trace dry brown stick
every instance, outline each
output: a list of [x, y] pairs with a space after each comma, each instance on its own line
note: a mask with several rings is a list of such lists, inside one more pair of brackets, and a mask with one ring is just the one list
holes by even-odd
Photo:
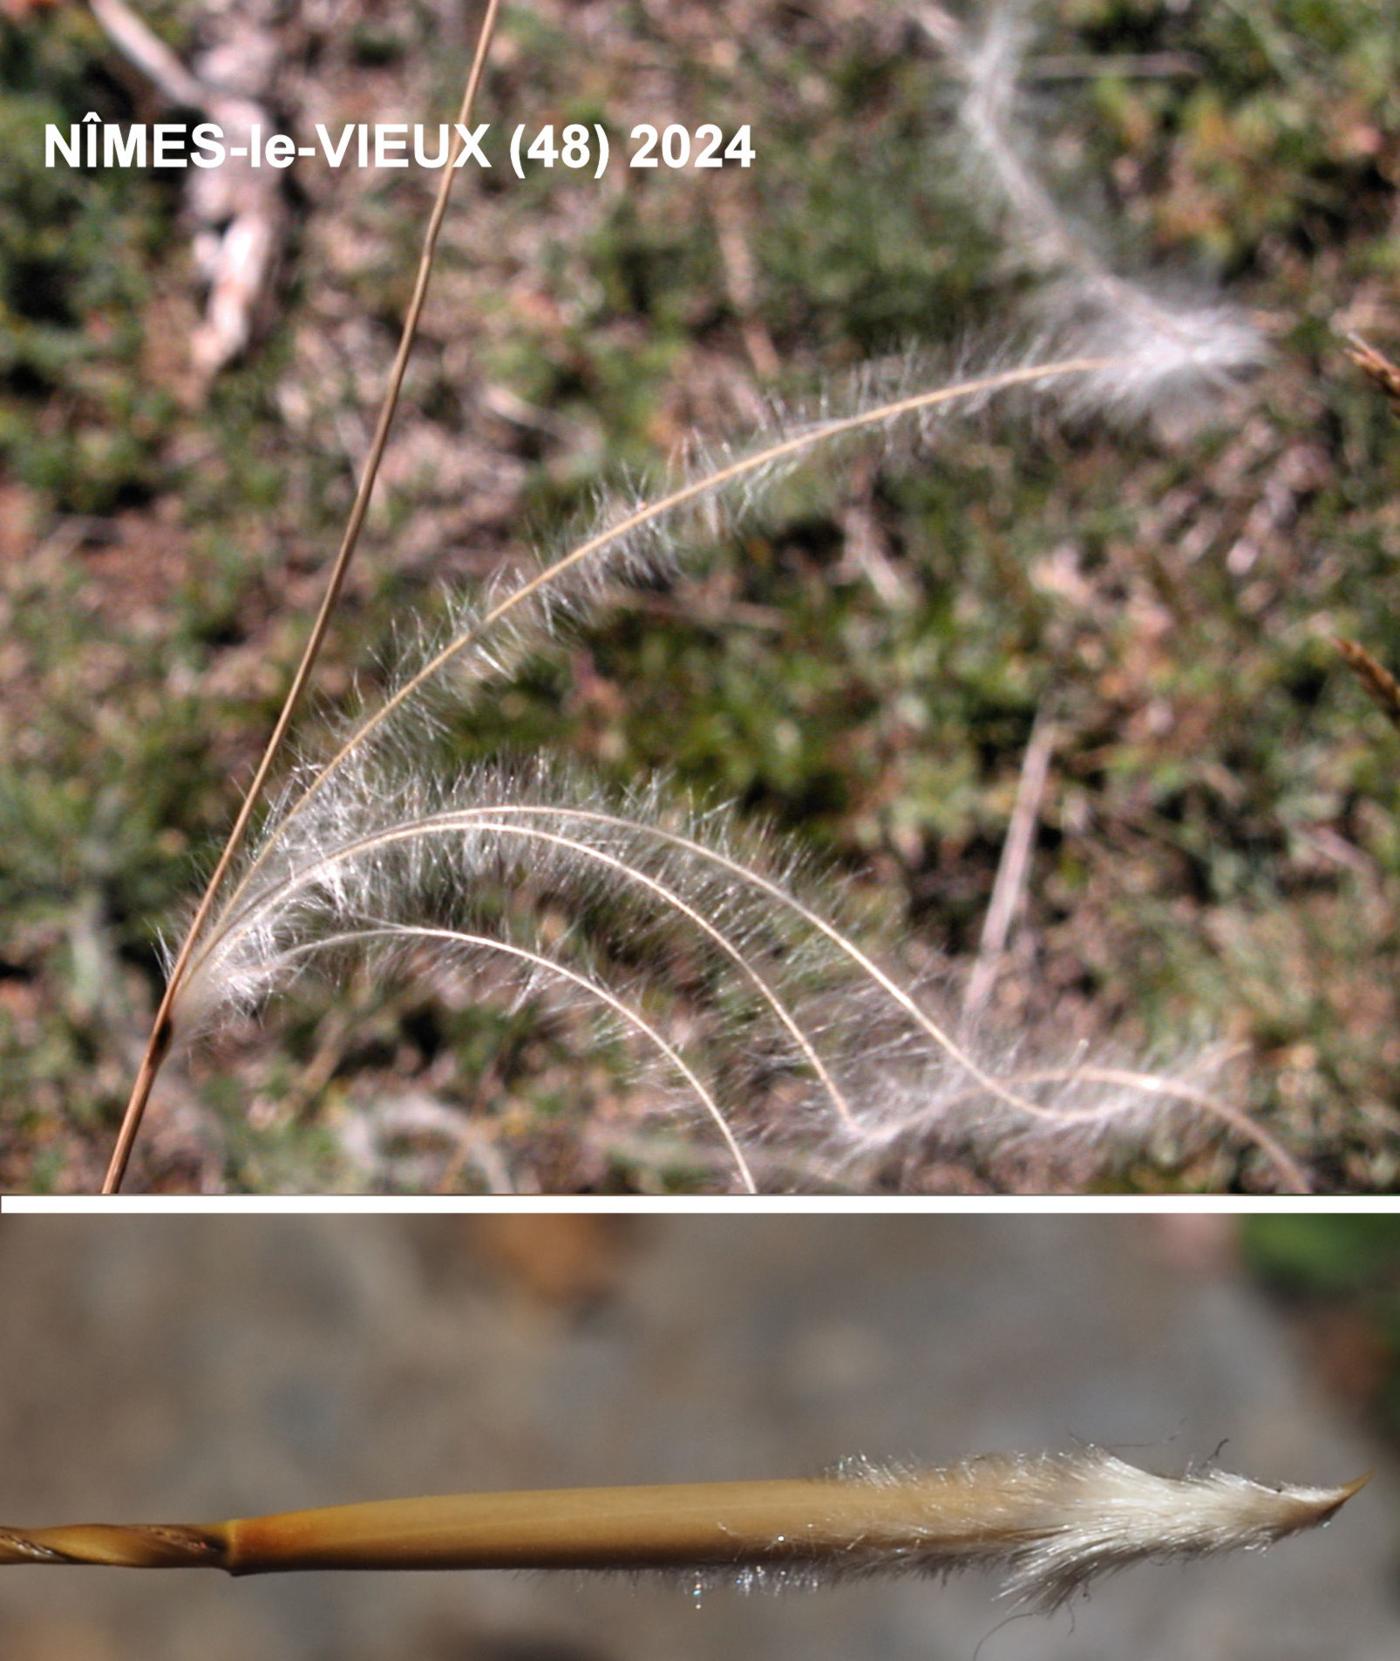
[[975, 961], [963, 1001], [963, 1015], [970, 1018], [979, 1011], [994, 985], [1015, 916], [1023, 897], [1030, 867], [1030, 855], [1056, 737], [1053, 726], [1043, 710], [1037, 713], [1024, 757], [1012, 812]]
[[[1372, 699], [1386, 714], [1394, 725], [1400, 728], [1400, 682], [1378, 659], [1359, 643], [1338, 638], [1334, 644]], [[1359, 335], [1353, 332], [1347, 336], [1349, 357], [1388, 397], [1392, 411], [1400, 417], [1400, 367]]]
[[1334, 644], [1372, 699], [1387, 715], [1393, 724], [1400, 728], [1400, 681], [1366, 649], [1357, 643], [1339, 637]]
[[128, 60], [170, 103], [198, 109], [204, 106], [208, 90], [185, 66], [168, 46], [120, 0], [89, 0], [90, 8], [108, 37]]
[[1388, 397], [1393, 412], [1400, 416], [1400, 367], [1359, 335], [1352, 332], [1348, 337], [1348, 356]]
[[1162, 1478], [1091, 1447], [1071, 1455], [982, 1458], [942, 1470], [917, 1472], [859, 1469], [851, 1475], [809, 1479], [470, 1494], [383, 1501], [209, 1524], [73, 1526], [33, 1530], [0, 1529], [0, 1563], [144, 1567], [214, 1567], [236, 1575], [315, 1569], [515, 1569], [720, 1571], [770, 1570], [841, 1574], [982, 1567], [1004, 1570], [1009, 1593], [1046, 1608], [1062, 1603], [1093, 1575], [1153, 1558], [1259, 1547], [1328, 1521], [1368, 1478], [1334, 1489], [1270, 1487], [1214, 1469]]
[[717, 243], [721, 257], [727, 292], [738, 322], [741, 336], [752, 365], [761, 378], [771, 383], [780, 375], [782, 366], [776, 347], [759, 313], [754, 261], [745, 233], [739, 199], [731, 190], [717, 193], [713, 213]]
[[[460, 135], [454, 131], [453, 151], [446, 164], [426, 230], [417, 275], [379, 417], [348, 520], [310, 636], [266, 748], [171, 969], [130, 1096], [102, 1188], [103, 1194], [115, 1194], [120, 1189], [153, 1084], [171, 1044], [171, 1010], [194, 945], [245, 834], [319, 655], [364, 522], [399, 397], [426, 296], [439, 234], [445, 217], [457, 158], [464, 145]], [[460, 126], [469, 126], [501, 0], [487, 0], [458, 117]]]

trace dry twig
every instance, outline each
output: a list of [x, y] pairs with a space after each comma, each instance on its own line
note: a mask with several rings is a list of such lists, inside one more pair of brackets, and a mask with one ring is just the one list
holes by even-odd
[[1357, 643], [1347, 639], [1337, 638], [1334, 644], [1372, 699], [1387, 715], [1393, 724], [1400, 728], [1400, 681], [1366, 649]]

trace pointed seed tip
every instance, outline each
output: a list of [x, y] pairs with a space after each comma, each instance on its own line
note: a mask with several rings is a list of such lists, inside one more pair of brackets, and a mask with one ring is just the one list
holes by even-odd
[[1340, 1509], [1363, 1488], [1369, 1483], [1375, 1473], [1372, 1469], [1350, 1482], [1322, 1495], [1316, 1504], [1316, 1522], [1321, 1523], [1330, 1522]]

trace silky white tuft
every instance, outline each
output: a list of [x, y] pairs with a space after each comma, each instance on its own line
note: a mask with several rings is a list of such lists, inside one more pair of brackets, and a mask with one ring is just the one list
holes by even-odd
[[[907, 1486], [912, 1504], [926, 1508], [926, 1538], [902, 1544], [893, 1563], [888, 1554], [856, 1544], [836, 1574], [865, 1576], [894, 1569], [940, 1575], [971, 1567], [999, 1572], [1004, 1578], [1001, 1596], [1040, 1612], [1056, 1610], [1098, 1579], [1141, 1563], [1264, 1549], [1289, 1535], [1325, 1524], [1370, 1478], [1332, 1489], [1297, 1486], [1271, 1486], [1213, 1467], [1167, 1477], [1141, 1469], [1098, 1447], [1069, 1454], [984, 1457], [932, 1473], [851, 1460], [838, 1474], [888, 1491]], [[961, 1518], [950, 1528], [949, 1512]]]
[[1262, 336], [1239, 310], [1193, 284], [1168, 288], [1156, 279], [1130, 278], [1114, 270], [1090, 233], [1076, 224], [1026, 160], [1030, 147], [1018, 117], [1017, 79], [1032, 34], [1024, 4], [1000, 0], [981, 21], [976, 35], [944, 18], [936, 37], [962, 83], [953, 156], [969, 181], [968, 201], [994, 223], [1014, 258], [1047, 284], [1031, 302], [1033, 310], [1068, 349], [1091, 354], [1107, 351], [1116, 361], [1073, 388], [1070, 402], [1083, 410], [1131, 422], [1149, 419], [1163, 436], [1178, 437], [1214, 411], [1221, 392], [1266, 361]]
[[1152, 1474], [1097, 1448], [1079, 1455], [1022, 1462], [1011, 1484], [1023, 1492], [1012, 1508], [1023, 1506], [1030, 1539], [1008, 1552], [1006, 1596], [1041, 1609], [1059, 1607], [1093, 1580], [1141, 1562], [1264, 1548], [1293, 1533], [1326, 1523], [1359, 1484], [1336, 1489], [1264, 1485], [1230, 1472], [1212, 1468], [1175, 1477]]

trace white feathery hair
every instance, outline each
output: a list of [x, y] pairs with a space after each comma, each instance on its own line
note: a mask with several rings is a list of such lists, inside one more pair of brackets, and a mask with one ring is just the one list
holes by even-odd
[[703, 1578], [749, 1591], [775, 1591], [892, 1574], [945, 1576], [974, 1569], [1001, 1576], [1000, 1596], [1032, 1612], [1053, 1613], [1108, 1576], [1141, 1564], [1263, 1550], [1293, 1534], [1325, 1525], [1369, 1478], [1335, 1488], [1263, 1484], [1212, 1465], [1164, 1476], [1130, 1464], [1103, 1448], [1088, 1446], [1072, 1453], [986, 1455], [936, 1470], [858, 1458], [843, 1461], [833, 1474], [844, 1482], [908, 1496], [908, 1524], [890, 1544], [887, 1506], [873, 1513], [864, 1532], [852, 1515], [852, 1540], [844, 1554], [815, 1563], [769, 1564], [711, 1573]]
[[1351, 1492], [1298, 1486], [1272, 1487], [1214, 1466], [1172, 1477], [1148, 1472], [1102, 1449], [1090, 1448], [1079, 1454], [1017, 1461], [1012, 1488], [1022, 1492], [1007, 1505], [1029, 1537], [1008, 1554], [1005, 1596], [1035, 1608], [1051, 1610], [1066, 1603], [1092, 1581], [1140, 1563], [1170, 1558], [1192, 1558], [1239, 1550], [1258, 1551], [1303, 1528], [1323, 1525]]
[[[883, 1171], [913, 1172], [932, 1149], [963, 1155], [1033, 1156], [1070, 1177], [1156, 1138], [1189, 1142], [1213, 1122], [1259, 1143], [1291, 1184], [1298, 1173], [1264, 1131], [1211, 1094], [1217, 1064], [1206, 1050], [1152, 1070], [1060, 1048], [1045, 1035], [1007, 1035], [962, 1020], [945, 991], [895, 978], [863, 934], [835, 879], [724, 812], [691, 810], [659, 779], [615, 802], [578, 772], [537, 760], [525, 769], [481, 765], [447, 782], [432, 773], [347, 770], [284, 839], [275, 819], [248, 868], [256, 874], [205, 935], [182, 994], [181, 1019], [190, 1030], [256, 1004], [303, 971], [355, 947], [375, 953], [385, 970], [421, 972], [425, 947], [457, 973], [509, 969], [519, 991], [594, 1012], [610, 1031], [638, 1039], [672, 1112], [678, 1085], [721, 1134], [742, 1187], [758, 1185], [738, 1135], [762, 1150], [773, 1182], [863, 1182]], [[686, 1053], [666, 1036], [656, 988], [627, 965], [641, 959], [666, 967], [683, 956], [710, 1038]], [[524, 894], [596, 923], [592, 938], [581, 925], [546, 938], [508, 897]]]
[[966, 26], [940, 29], [936, 36], [961, 82], [956, 135], [949, 149], [969, 183], [968, 198], [1002, 236], [1010, 256], [1043, 281], [1031, 304], [1050, 330], [1066, 330], [1088, 353], [1104, 349], [1126, 360], [1077, 386], [1072, 401], [1086, 413], [1104, 413], [1131, 424], [1148, 418], [1165, 436], [1178, 437], [1212, 413], [1212, 399], [1266, 361], [1264, 339], [1241, 311], [1198, 285], [1127, 276], [1114, 269], [1091, 233], [1077, 224], [1027, 161], [1029, 145], [1019, 118], [1018, 76], [1034, 32], [1024, 0], [997, 0], [980, 18], [975, 33]]

